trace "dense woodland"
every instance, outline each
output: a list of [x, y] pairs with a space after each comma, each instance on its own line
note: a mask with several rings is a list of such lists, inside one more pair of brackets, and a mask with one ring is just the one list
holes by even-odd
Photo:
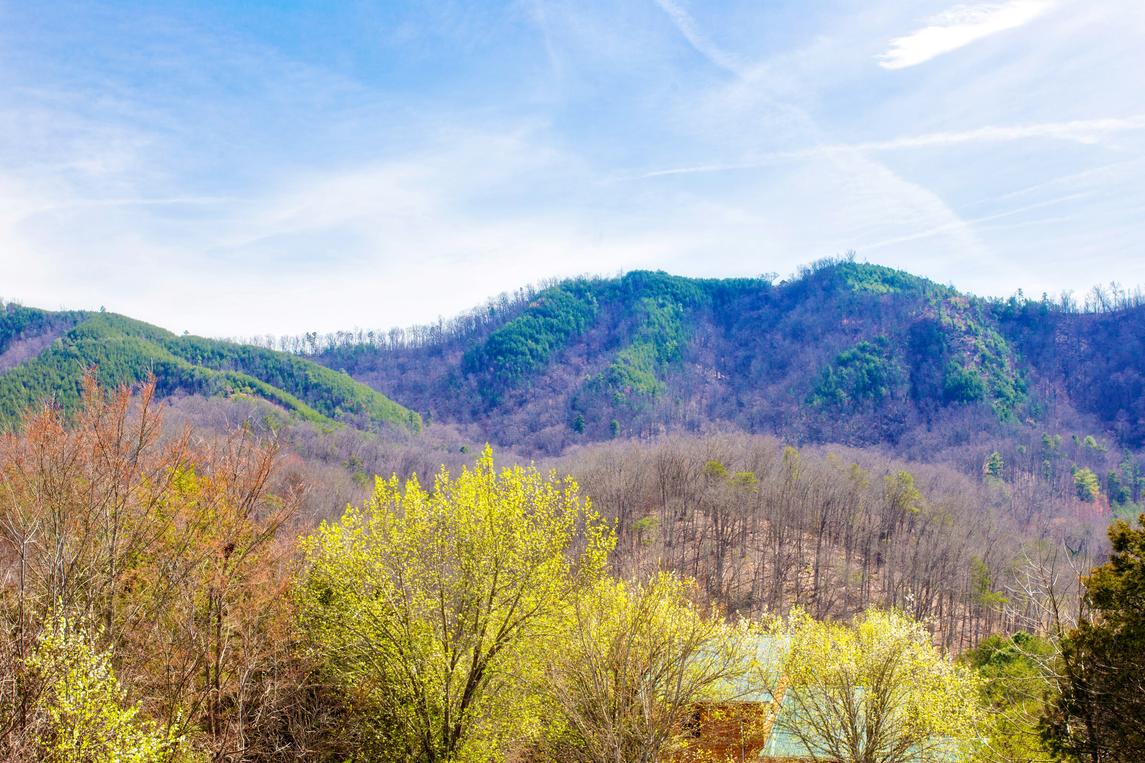
[[[452, 321], [418, 329], [234, 342], [179, 336], [116, 314], [42, 311], [9, 304], [0, 313], [0, 675], [0, 749], [7, 758], [59, 760], [502, 760], [512, 755], [563, 761], [687, 760], [688, 707], [715, 691], [744, 685], [743, 640], [776, 636], [809, 666], [782, 679], [810, 688], [857, 680], [813, 655], [854, 648], [856, 665], [872, 666], [888, 643], [938, 683], [930, 684], [977, 743], [930, 718], [925, 735], [885, 740], [911, 750], [949, 736], [967, 761], [1140, 760], [1141, 734], [1121, 721], [1140, 717], [1142, 541], [1132, 525], [1145, 503], [1144, 308], [1139, 294], [1100, 288], [1086, 298], [982, 300], [901, 272], [842, 259], [814, 264], [794, 279], [695, 280], [654, 273], [556, 282], [504, 296]], [[824, 756], [901, 762], [840, 747], [821, 734], [804, 742]], [[806, 706], [838, 726], [850, 723], [840, 708]], [[524, 586], [505, 601], [486, 573]], [[586, 685], [616, 687], [607, 698], [586, 693]], [[776, 675], [749, 679], [776, 692]], [[600, 716], [599, 702], [628, 709]]]
[[450, 322], [404, 330], [342, 333], [260, 341], [308, 355], [359, 379], [433, 420], [463, 426], [473, 437], [549, 455], [579, 443], [673, 431], [701, 432], [722, 426], [803, 441], [886, 446], [915, 460], [930, 460], [971, 436], [1009, 437], [1016, 425], [1031, 424], [1053, 434], [1108, 434], [1117, 448], [1142, 446], [1145, 420], [1139, 363], [1145, 315], [1140, 293], [1098, 288], [1080, 304], [1069, 293], [1059, 298], [986, 300], [895, 270], [842, 259], [816, 263], [791, 280], [776, 283], [773, 278], [708, 280], [637, 271], [616, 279], [579, 279], [516, 292]]
[[[870, 459], [864, 451], [797, 450], [770, 439], [740, 435], [589, 448], [560, 463], [583, 482], [521, 466], [497, 469], [489, 449], [458, 470], [378, 481], [322, 524], [323, 455], [305, 448], [307, 421], [259, 432], [259, 416], [226, 430], [225, 418], [251, 412], [248, 401], [219, 401], [214, 426], [187, 427], [186, 411], [157, 404], [154, 385], [108, 395], [89, 378], [81, 404], [69, 418], [49, 406], [0, 439], [0, 617], [0, 746], [8, 758], [48, 760], [501, 760], [518, 753], [551, 760], [688, 760], [688, 707], [732, 685], [793, 692], [793, 701], [834, 729], [858, 722], [849, 704], [824, 704], [820, 697], [861, 691], [884, 705], [878, 749], [931, 750], [940, 759], [1031, 761], [1052, 753], [1079, 760], [1131, 760], [1143, 748], [1127, 714], [1140, 698], [1140, 607], [1133, 603], [1145, 572], [1145, 529], [1117, 522], [1102, 545], [1103, 518], [1075, 497], [1071, 523], [1016, 504], [988, 468], [980, 485], [944, 468]], [[902, 761], [802, 724], [790, 728], [811, 750], [855, 760]], [[780, 674], [754, 673], [753, 644], [761, 637], [791, 645]], [[859, 672], [840, 671], [840, 650], [850, 649]], [[375, 452], [379, 459], [405, 459], [398, 446]], [[1111, 561], [1080, 581], [1078, 575], [1112, 552]], [[604, 717], [592, 710], [602, 702], [620, 704]]]
[[153, 375], [160, 395], [199, 394], [210, 396], [247, 396], [265, 399], [306, 420], [322, 424], [345, 422], [365, 429], [386, 426], [418, 430], [422, 421], [417, 415], [376, 392], [330, 370], [296, 356], [251, 346], [175, 334], [123, 316], [105, 313], [54, 313], [8, 304], [0, 309], [0, 419], [11, 426], [31, 407], [49, 399], [70, 411], [80, 403], [85, 375], [93, 367], [100, 382], [108, 386], [136, 384]]
[[973, 481], [946, 467], [905, 463], [850, 450], [796, 449], [769, 438], [725, 435], [699, 438], [672, 438], [637, 447], [622, 443], [595, 448], [559, 462], [589, 488], [598, 508], [617, 518], [619, 541], [616, 561], [630, 575], [666, 567], [700, 581], [709, 597], [732, 611], [754, 614], [783, 611], [795, 603], [817, 617], [844, 619], [873, 606], [898, 608], [931, 622], [945, 645], [959, 652], [997, 630], [1015, 630], [1037, 620], [1036, 602], [1026, 601], [1028, 579], [1058, 565], [1069, 581], [1068, 567], [1081, 571], [1105, 553], [1104, 528], [1107, 521], [1100, 508], [1070, 497], [1056, 504], [1047, 496], [1016, 497], [1004, 481], [991, 477]]

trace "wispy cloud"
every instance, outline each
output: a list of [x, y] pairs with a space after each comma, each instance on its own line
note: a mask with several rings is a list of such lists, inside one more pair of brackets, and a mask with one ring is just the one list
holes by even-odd
[[657, 4], [666, 14], [692, 48], [714, 65], [740, 77], [745, 76], [747, 68], [743, 63], [714, 43], [701, 31], [692, 16], [674, 0], [656, 0]]
[[929, 24], [902, 37], [891, 40], [889, 49], [880, 56], [880, 65], [886, 69], [902, 69], [920, 64], [994, 34], [1026, 25], [1052, 7], [1052, 0], [1008, 0], [1008, 2], [956, 6], [929, 20]]
[[[14, 3], [0, 26], [0, 260], [4, 296], [50, 307], [101, 305], [176, 329], [217, 334], [277, 333], [426, 321], [464, 309], [501, 290], [546, 277], [642, 267], [710, 277], [792, 269], [800, 261], [851, 249], [982, 294], [1061, 289], [1109, 271], [1125, 282], [1145, 282], [1145, 259], [1138, 256], [1145, 225], [1145, 92], [1139, 86], [1145, 18], [1140, 0], [931, 0], [921, 16], [898, 0], [824, 4], [810, 12], [799, 4], [664, 0], [643, 4], [520, 0], [499, 13], [478, 0], [460, 0], [428, 15], [421, 0], [360, 3], [321, 16], [263, 13], [253, 17], [239, 4], [192, 12], [155, 11], [143, 20], [107, 4], [98, 12], [58, 0], [42, 0], [33, 10]], [[900, 68], [1024, 22], [991, 56], [949, 56], [949, 66], [918, 66], [903, 78], [873, 64]]]
[[768, 153], [746, 162], [703, 164], [655, 170], [621, 178], [626, 180], [652, 178], [663, 176], [712, 173], [762, 168], [781, 163], [852, 152], [874, 152], [945, 147], [974, 143], [1002, 142], [1041, 138], [1089, 144], [1101, 142], [1103, 137], [1115, 133], [1145, 130], [1145, 113], [1122, 118], [1108, 118], [1007, 126], [988, 126], [971, 130], [928, 133], [914, 136], [905, 136], [879, 141], [819, 145], [806, 148]]
[[1021, 215], [1025, 213], [1080, 200], [1090, 195], [1086, 193], [1074, 193], [1060, 197], [1021, 206], [1007, 211], [960, 220], [931, 228], [879, 241], [857, 245], [858, 250], [864, 253], [894, 245], [930, 238], [955, 231], [965, 230], [969, 226], [973, 226]]
[[1145, 113], [1123, 118], [1105, 118], [1006, 126], [991, 126], [965, 131], [939, 132], [897, 138], [889, 140], [855, 144], [851, 147], [868, 150], [890, 150], [954, 145], [966, 143], [989, 142], [1001, 142], [1026, 139], [1045, 138], [1090, 144], [1100, 142], [1103, 136], [1114, 133], [1145, 129]]

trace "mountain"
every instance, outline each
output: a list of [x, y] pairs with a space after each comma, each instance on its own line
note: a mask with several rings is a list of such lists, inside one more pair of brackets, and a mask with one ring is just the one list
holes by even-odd
[[191, 394], [255, 397], [265, 399], [305, 420], [327, 425], [343, 421], [362, 428], [389, 427], [417, 431], [422, 427], [420, 416], [342, 373], [294, 355], [246, 345], [176, 334], [123, 316], [101, 312], [52, 312], [8, 304], [0, 310], [0, 422], [11, 427], [28, 408], [50, 398], [67, 411], [79, 402], [85, 373], [93, 366], [105, 387], [138, 382], [154, 373], [159, 395]]
[[720, 426], [782, 435], [797, 442], [832, 442], [912, 448], [949, 445], [971, 433], [1075, 428], [1109, 435], [1121, 446], [1139, 449], [1145, 440], [1145, 306], [1126, 297], [1086, 312], [1066, 300], [982, 299], [892, 268], [838, 259], [806, 267], [797, 278], [777, 284], [769, 279], [691, 279], [658, 272], [633, 272], [616, 279], [569, 279], [520, 298], [491, 304], [452, 323], [409, 333], [334, 337], [313, 359], [351, 375], [433, 419], [460, 425], [499, 443], [555, 454], [571, 444], [666, 431], [697, 431]]
[[85, 369], [96, 365], [104, 383], [135, 382], [154, 372], [160, 393], [262, 398], [322, 426], [338, 420], [365, 429], [420, 430], [422, 419], [452, 426], [464, 442], [490, 441], [523, 454], [552, 455], [579, 444], [669, 432], [704, 432], [725, 429], [777, 435], [794, 444], [834, 443], [860, 447], [877, 446], [914, 460], [959, 462], [963, 471], [981, 469], [986, 443], [1007, 458], [1052, 461], [1066, 457], [1044, 444], [1056, 438], [1096, 444], [1071, 456], [1059, 481], [1069, 489], [1070, 463], [1104, 473], [1120, 470], [1123, 451], [1139, 454], [1145, 444], [1145, 302], [1121, 293], [1097, 292], [1084, 310], [1069, 299], [983, 299], [890, 267], [838, 259], [816, 262], [791, 279], [695, 279], [639, 270], [617, 278], [576, 278], [503, 297], [446, 323], [406, 330], [300, 337], [277, 345], [292, 352], [174, 334], [127, 317], [99, 312], [51, 312], [9, 305], [0, 309], [0, 419], [9, 424], [30, 404], [51, 397], [67, 409], [78, 401]]

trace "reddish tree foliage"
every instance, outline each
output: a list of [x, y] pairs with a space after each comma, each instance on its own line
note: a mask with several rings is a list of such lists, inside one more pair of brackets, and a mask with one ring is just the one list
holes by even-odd
[[294, 558], [292, 538], [281, 530], [294, 515], [303, 491], [277, 473], [278, 446], [240, 429], [225, 437], [200, 437], [187, 427], [173, 433], [164, 427], [153, 381], [134, 391], [125, 387], [107, 394], [88, 375], [82, 409], [69, 421], [50, 405], [28, 417], [21, 431], [0, 436], [0, 660], [0, 749], [16, 750], [29, 705], [35, 702], [34, 688], [20, 682], [20, 666], [32, 647], [45, 614], [57, 606], [100, 626], [99, 639], [111, 652], [119, 678], [149, 715], [176, 727], [217, 760], [268, 757], [285, 747], [306, 748], [298, 703], [307, 701], [306, 667], [297, 657], [292, 636], [293, 616], [286, 591]]

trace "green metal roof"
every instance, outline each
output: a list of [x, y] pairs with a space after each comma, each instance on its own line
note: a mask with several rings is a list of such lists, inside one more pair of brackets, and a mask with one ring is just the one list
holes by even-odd
[[765, 686], [764, 676], [773, 676], [777, 681], [782, 668], [783, 654], [787, 640], [765, 635], [752, 638], [755, 643], [747, 650], [746, 663], [738, 678], [721, 688], [717, 701], [755, 703], [772, 703], [774, 699], [769, 687]]

